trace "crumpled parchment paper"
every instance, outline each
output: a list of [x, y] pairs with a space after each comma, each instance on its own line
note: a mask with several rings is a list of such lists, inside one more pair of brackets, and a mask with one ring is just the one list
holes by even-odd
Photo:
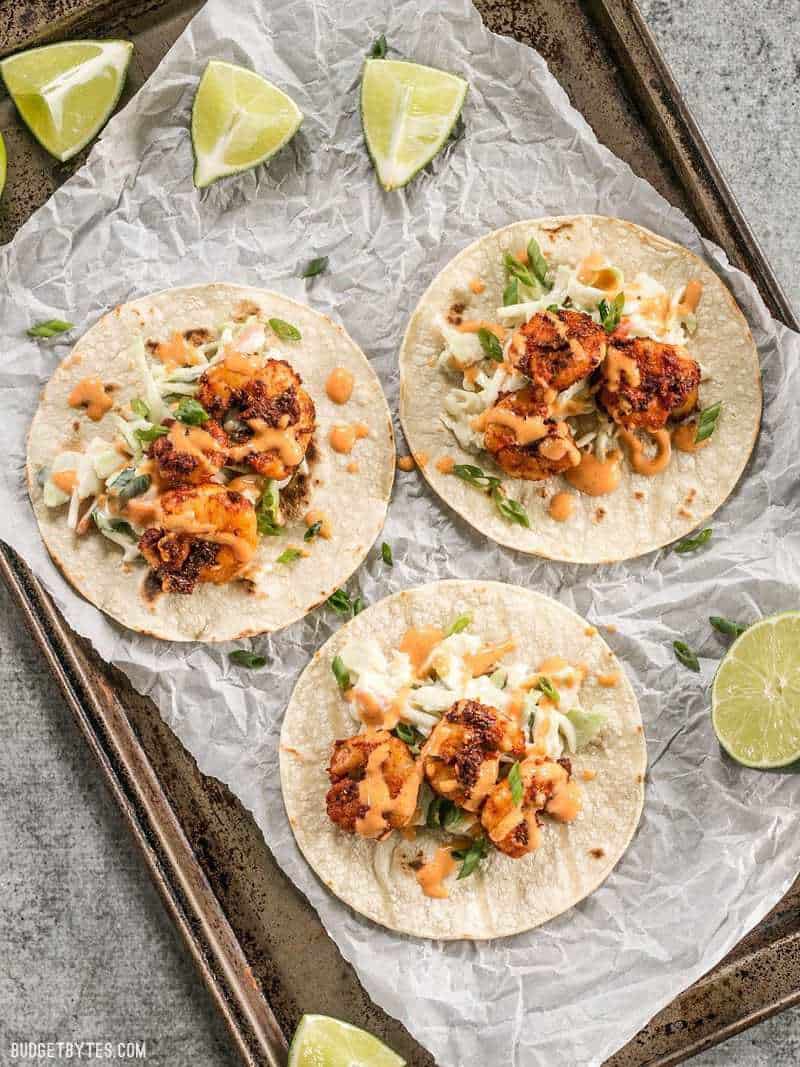
[[[276, 858], [312, 903], [372, 997], [406, 1026], [444, 1064], [597, 1064], [622, 1045], [665, 1003], [714, 964], [785, 892], [800, 867], [800, 778], [745, 770], [722, 757], [711, 728], [707, 688], [724, 645], [706, 622], [710, 612], [745, 621], [797, 605], [800, 447], [800, 339], [771, 319], [754, 286], [678, 212], [599, 144], [534, 51], [486, 31], [469, 0], [270, 0], [210, 0], [141, 92], [109, 125], [87, 163], [0, 251], [0, 386], [4, 411], [0, 424], [0, 536], [20, 553], [50, 590], [70, 624], [154, 700], [204, 772], [222, 778], [253, 812]], [[279, 795], [276, 748], [281, 715], [298, 672], [340, 619], [324, 608], [279, 635], [252, 643], [270, 659], [264, 671], [248, 672], [229, 664], [226, 647], [174, 646], [125, 632], [77, 597], [51, 564], [37, 533], [24, 486], [25, 435], [40, 389], [71, 342], [35, 343], [24, 336], [29, 324], [57, 315], [84, 329], [113, 305], [163, 287], [210, 280], [259, 284], [301, 299], [341, 321], [375, 364], [394, 410], [397, 398], [397, 352], [406, 320], [433, 275], [472, 238], [519, 218], [580, 211], [618, 215], [649, 227], [707, 256], [734, 292], [754, 331], [765, 376], [765, 415], [760, 439], [739, 489], [714, 518], [711, 546], [689, 557], [663, 551], [626, 564], [589, 568], [541, 562], [499, 548], [477, 536], [433, 497], [417, 474], [399, 474], [385, 532], [396, 562], [390, 571], [375, 550], [350, 585], [371, 602], [405, 586], [443, 577], [499, 578], [548, 592], [601, 626], [613, 621], [619, 631], [609, 637], [635, 684], [646, 725], [650, 763], [643, 823], [626, 856], [605, 885], [577, 908], [530, 934], [485, 944], [417, 942], [389, 933], [352, 914], [317, 883], [296, 850]], [[363, 55], [381, 31], [403, 56], [465, 74], [470, 83], [464, 136], [403, 192], [385, 195], [377, 185], [361, 139], [357, 91]], [[298, 137], [267, 167], [195, 192], [188, 127], [192, 95], [206, 60], [213, 56], [252, 66], [292, 94], [307, 117]], [[702, 654], [700, 677], [676, 663], [670, 644], [682, 638]], [[297, 277], [308, 258], [330, 255], [330, 271], [308, 284]]]

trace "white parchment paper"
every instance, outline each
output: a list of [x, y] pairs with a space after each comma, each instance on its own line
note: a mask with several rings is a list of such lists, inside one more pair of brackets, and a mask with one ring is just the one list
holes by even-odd
[[[47, 585], [69, 622], [155, 702], [204, 771], [224, 780], [253, 812], [274, 854], [309, 899], [374, 1000], [401, 1020], [443, 1065], [597, 1064], [623, 1044], [664, 1004], [718, 960], [784, 894], [800, 866], [799, 777], [745, 771], [721, 756], [709, 721], [707, 687], [724, 646], [707, 624], [710, 612], [746, 621], [797, 605], [800, 439], [798, 417], [800, 340], [770, 318], [752, 283], [700, 238], [688, 221], [598, 143], [535, 52], [487, 32], [469, 0], [210, 0], [141, 92], [109, 125], [87, 163], [0, 251], [0, 455], [0, 536], [18, 551]], [[613, 621], [619, 630], [609, 638], [634, 680], [645, 720], [650, 763], [643, 823], [627, 855], [605, 886], [574, 910], [531, 934], [481, 945], [415, 942], [389, 933], [352, 914], [317, 883], [294, 847], [279, 793], [276, 746], [281, 715], [298, 672], [340, 619], [324, 609], [275, 637], [253, 643], [270, 658], [266, 670], [250, 673], [229, 665], [225, 647], [175, 646], [127, 633], [75, 596], [49, 561], [34, 524], [23, 482], [26, 430], [42, 386], [70, 342], [35, 343], [24, 336], [27, 325], [55, 315], [73, 320], [81, 332], [113, 305], [166, 286], [217, 279], [272, 287], [339, 318], [375, 364], [394, 410], [397, 398], [397, 353], [406, 319], [436, 271], [475, 236], [519, 218], [582, 211], [619, 215], [652, 228], [710, 258], [745, 310], [758, 343], [765, 383], [765, 418], [758, 445], [738, 491], [713, 520], [713, 542], [693, 557], [660, 552], [631, 563], [591, 569], [536, 561], [488, 544], [444, 508], [415, 473], [399, 475], [385, 533], [397, 561], [390, 571], [375, 552], [350, 585], [369, 600], [436, 577], [500, 578], [552, 594], [599, 625]], [[470, 83], [465, 135], [403, 192], [384, 195], [374, 179], [361, 138], [356, 92], [364, 53], [380, 32], [406, 57], [465, 74]], [[194, 190], [188, 124], [192, 96], [204, 64], [212, 56], [250, 65], [289, 91], [307, 117], [298, 138], [269, 165], [200, 193]], [[670, 647], [680, 637], [702, 653], [700, 677], [677, 665]], [[330, 255], [330, 271], [309, 285], [296, 277], [309, 257]]]

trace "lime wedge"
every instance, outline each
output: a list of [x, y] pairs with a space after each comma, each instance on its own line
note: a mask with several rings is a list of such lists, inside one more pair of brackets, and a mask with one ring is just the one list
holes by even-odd
[[247, 69], [220, 60], [211, 60], [204, 71], [193, 104], [191, 127], [192, 142], [195, 158], [194, 183], [200, 189], [223, 177], [249, 169], [267, 160], [282, 148], [295, 134], [303, 119], [302, 113], [290, 97], [259, 75]]
[[469, 84], [461, 78], [440, 70], [408, 62], [382, 59], [367, 59], [362, 80], [361, 103], [362, 122], [366, 144], [381, 183], [386, 190], [396, 189], [408, 183], [443, 147], [458, 120]]
[[721, 663], [712, 687], [712, 722], [720, 743], [735, 760], [749, 767], [772, 768], [785, 766], [800, 758], [800, 612], [794, 611], [767, 618], [749, 627], [734, 643]]
[[405, 1061], [372, 1035], [348, 1023], [323, 1015], [304, 1015], [300, 1021], [289, 1050], [288, 1067], [405, 1067]]
[[62, 162], [71, 158], [90, 142], [105, 124], [118, 102], [125, 80], [134, 44], [119, 40], [100, 41], [82, 40], [44, 46], [14, 55], [0, 62], [0, 73], [21, 116], [32, 133], [45, 149]]
[[5, 186], [7, 163], [7, 158], [5, 146], [2, 134], [0, 134], [0, 196], [1, 198]]

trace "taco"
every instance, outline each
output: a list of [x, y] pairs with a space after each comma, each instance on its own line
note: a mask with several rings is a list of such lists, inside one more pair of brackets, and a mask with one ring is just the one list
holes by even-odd
[[498, 582], [442, 581], [390, 596], [357, 616], [327, 641], [298, 679], [279, 737], [281, 785], [289, 821], [302, 853], [324, 884], [352, 908], [386, 927], [419, 937], [485, 939], [517, 933], [537, 926], [573, 906], [602, 883], [627, 848], [642, 813], [646, 752], [638, 703], [619, 663], [595, 628], [546, 596]]
[[683, 537], [720, 507], [739, 479], [755, 442], [762, 408], [758, 354], [745, 320], [724, 284], [704, 262], [684, 248], [629, 222], [597, 216], [564, 216], [519, 222], [485, 236], [461, 252], [434, 280], [411, 318], [401, 350], [401, 421], [410, 447], [432, 488], [474, 527], [501, 544], [554, 559], [592, 563], [631, 558]]
[[29, 433], [27, 465], [29, 492], [42, 535], [53, 560], [81, 594], [115, 619], [134, 630], [173, 640], [221, 641], [276, 630], [303, 616], [345, 581], [362, 560], [383, 525], [393, 478], [394, 452], [391, 418], [378, 380], [361, 351], [340, 327], [306, 306], [270, 291], [215, 283], [164, 291], [115, 308], [86, 333], [48, 381]]

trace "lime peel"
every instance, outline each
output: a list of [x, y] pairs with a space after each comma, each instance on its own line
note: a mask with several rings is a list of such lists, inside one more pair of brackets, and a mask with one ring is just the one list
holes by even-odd
[[405, 1067], [406, 1062], [373, 1035], [353, 1025], [328, 1016], [311, 1014], [302, 1016], [289, 1050], [288, 1067]]
[[200, 80], [192, 109], [191, 134], [195, 159], [194, 182], [198, 188], [206, 187], [218, 179], [250, 169], [271, 158], [295, 135], [303, 120], [302, 112], [287, 94], [253, 71], [221, 60], [210, 60]]
[[766, 618], [752, 625], [735, 640], [718, 669], [712, 688], [712, 723], [721, 745], [735, 761], [749, 767], [767, 769], [787, 766], [800, 758], [800, 611], [791, 611]]

